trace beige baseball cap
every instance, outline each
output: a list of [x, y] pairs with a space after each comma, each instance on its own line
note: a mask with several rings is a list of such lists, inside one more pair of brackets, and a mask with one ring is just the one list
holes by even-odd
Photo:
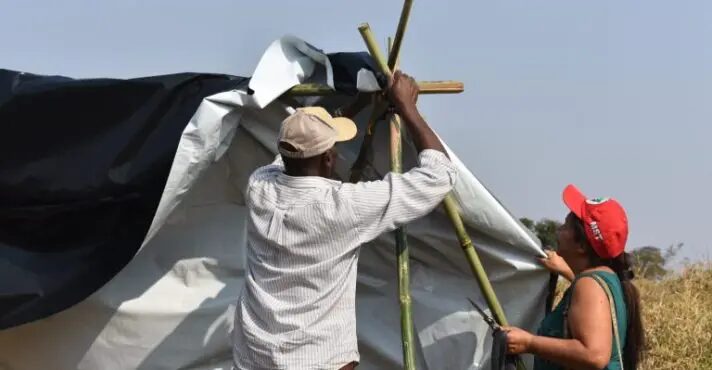
[[355, 123], [350, 119], [342, 117], [333, 118], [323, 107], [305, 107], [299, 109], [284, 120], [280, 131], [278, 143], [287, 143], [297, 150], [291, 151], [279, 145], [279, 151], [282, 156], [290, 158], [310, 158], [324, 153], [335, 145], [335, 143], [351, 140], [356, 136], [357, 130]]

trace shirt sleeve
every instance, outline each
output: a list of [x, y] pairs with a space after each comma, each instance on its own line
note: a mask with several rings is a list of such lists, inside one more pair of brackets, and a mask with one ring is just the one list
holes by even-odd
[[357, 217], [357, 225], [360, 236], [361, 243], [371, 241], [383, 233], [394, 230], [400, 226], [427, 215], [437, 206], [452, 189], [455, 183], [457, 174], [455, 166], [446, 155], [439, 151], [433, 150], [424, 150], [419, 155], [419, 165], [404, 174], [390, 173], [381, 181], [363, 182], [352, 184], [351, 202]]

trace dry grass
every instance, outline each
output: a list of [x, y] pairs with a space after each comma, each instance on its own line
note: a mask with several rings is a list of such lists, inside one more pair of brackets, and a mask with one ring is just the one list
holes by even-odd
[[[681, 274], [671, 275], [659, 281], [640, 279], [634, 280], [641, 293], [647, 348], [645, 359], [639, 369], [646, 370], [712, 369], [712, 263], [688, 266]], [[568, 284], [559, 283], [557, 302]]]
[[640, 280], [636, 282], [641, 292], [644, 322], [646, 330], [648, 351], [642, 369], [712, 369], [712, 264], [689, 266], [679, 275], [671, 276], [659, 281]]

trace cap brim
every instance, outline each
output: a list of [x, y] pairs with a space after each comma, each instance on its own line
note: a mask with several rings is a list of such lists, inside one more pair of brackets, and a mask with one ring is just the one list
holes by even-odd
[[350, 119], [343, 117], [337, 117], [326, 123], [330, 124], [337, 132], [337, 136], [336, 141], [339, 142], [347, 141], [352, 139], [356, 136], [357, 132], [357, 128], [355, 123]]
[[568, 185], [563, 192], [563, 200], [565, 204], [577, 217], [582, 218], [583, 208], [586, 201], [586, 197], [578, 188], [573, 185]]

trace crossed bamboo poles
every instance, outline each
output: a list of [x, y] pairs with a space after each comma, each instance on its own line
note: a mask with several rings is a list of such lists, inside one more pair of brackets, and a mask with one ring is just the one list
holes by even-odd
[[[414, 334], [409, 283], [409, 254], [405, 226], [396, 230], [395, 236], [398, 272], [398, 288], [401, 318], [401, 332], [404, 366], [405, 370], [415, 370]], [[471, 240], [466, 230], [453, 195], [449, 193], [443, 201], [443, 206], [454, 228], [461, 247], [488, 306], [498, 324], [504, 326], [508, 325], [507, 319]], [[388, 60], [384, 57], [368, 24], [362, 24], [358, 28], [370, 53], [381, 73], [390, 79], [398, 64], [400, 51], [414, 0], [405, 0], [395, 36], [392, 43], [389, 37]], [[389, 117], [390, 139], [391, 171], [397, 173], [402, 172], [402, 148], [401, 119], [396, 113]], [[420, 94], [448, 94], [464, 92], [464, 85], [457, 81], [418, 81]], [[369, 120], [369, 127], [357, 162], [363, 160], [365, 151], [369, 149], [372, 136], [372, 127], [385, 113], [387, 105], [382, 95], [373, 94], [373, 110]], [[331, 95], [336, 92], [329, 87], [315, 84], [304, 84], [296, 86], [287, 92], [287, 96], [322, 96]], [[366, 106], [369, 101], [364, 101], [353, 107], [352, 116]], [[356, 182], [360, 177], [360, 170], [355, 167], [351, 180]], [[523, 363], [518, 362], [517, 369], [524, 370]]]

